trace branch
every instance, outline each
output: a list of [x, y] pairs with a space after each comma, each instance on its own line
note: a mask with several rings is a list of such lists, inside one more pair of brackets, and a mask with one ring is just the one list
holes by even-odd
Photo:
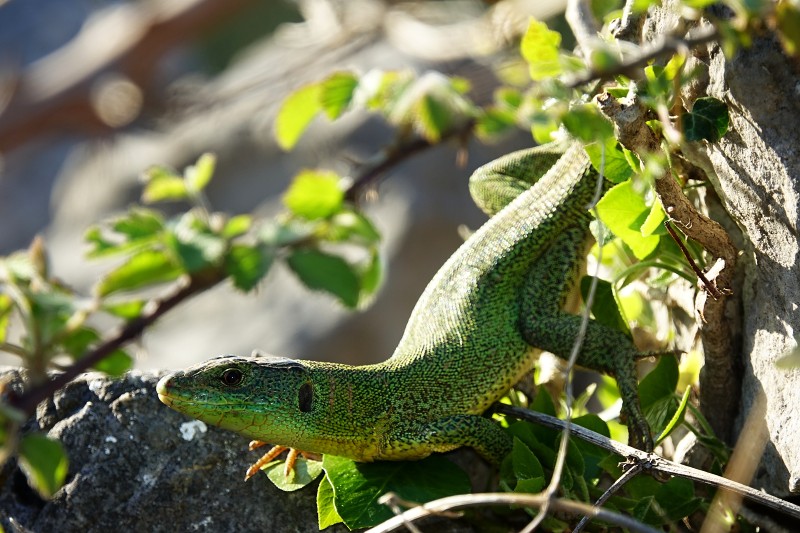
[[349, 201], [355, 201], [360, 194], [369, 186], [392, 168], [415, 155], [429, 149], [440, 145], [452, 139], [467, 139], [472, 132], [475, 125], [475, 120], [469, 120], [460, 127], [446, 133], [437, 141], [433, 141], [420, 137], [409, 139], [403, 139], [396, 144], [390, 146], [378, 153], [364, 164], [345, 192], [345, 198]]
[[[738, 494], [797, 519], [800, 519], [800, 506], [794, 504], [740, 483], [709, 473], [670, 461], [652, 453], [648, 453], [613, 440], [582, 427], [571, 425], [572, 434], [586, 441], [612, 452], [627, 458], [635, 465], [640, 464], [643, 471], [664, 473], [678, 476], [721, 488]], [[529, 410], [502, 404], [495, 404], [494, 411], [521, 419], [527, 420], [552, 429], [561, 430], [565, 427], [565, 422], [557, 418]]]
[[715, 27], [707, 27], [697, 32], [694, 36], [680, 37], [673, 35], [666, 35], [641, 48], [640, 53], [623, 61], [612, 68], [599, 70], [591, 69], [577, 75], [569, 77], [564, 80], [566, 87], [575, 88], [595, 80], [607, 80], [621, 74], [634, 78], [641, 75], [640, 70], [653, 60], [662, 57], [674, 54], [679, 51], [691, 50], [699, 46], [718, 39], [719, 33]]
[[29, 389], [19, 396], [13, 396], [8, 399], [10, 407], [20, 410], [27, 416], [33, 414], [40, 403], [50, 397], [59, 389], [66, 385], [81, 373], [89, 369], [111, 353], [142, 334], [144, 330], [167, 312], [190, 297], [211, 287], [224, 279], [223, 275], [215, 273], [215, 276], [191, 278], [189, 283], [180, 288], [171, 295], [159, 301], [150, 301], [152, 310], [132, 320], [115, 335], [111, 337], [87, 353], [52, 379], [42, 384]]

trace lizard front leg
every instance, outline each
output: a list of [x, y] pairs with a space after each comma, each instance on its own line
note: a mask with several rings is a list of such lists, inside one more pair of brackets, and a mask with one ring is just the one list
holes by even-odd
[[[523, 337], [533, 346], [549, 351], [562, 358], [568, 358], [580, 328], [582, 318], [563, 311], [563, 306], [577, 279], [586, 248], [588, 233], [584, 227], [576, 226], [564, 231], [530, 269], [523, 291], [520, 321]], [[625, 333], [590, 320], [577, 361], [580, 366], [610, 374], [617, 382], [623, 402], [623, 412], [628, 421], [630, 445], [652, 452], [653, 442], [649, 427], [639, 403], [635, 359], [642, 357]]]

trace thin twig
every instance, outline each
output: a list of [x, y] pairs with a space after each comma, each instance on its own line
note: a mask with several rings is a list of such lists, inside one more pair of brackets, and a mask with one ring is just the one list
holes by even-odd
[[686, 259], [689, 265], [704, 285], [704, 288], [715, 298], [720, 298], [722, 294], [707, 278], [702, 270], [697, 265], [690, 253], [677, 234], [669, 220], [665, 220], [664, 224], [670, 235], [681, 251]]
[[[481, 506], [512, 506], [539, 507], [548, 499], [541, 495], [505, 493], [478, 493], [473, 494], [453, 496], [439, 499], [411, 509], [371, 529], [366, 533], [386, 533], [398, 530], [408, 523], [432, 515], [438, 515], [445, 511]], [[601, 508], [595, 508], [585, 503], [559, 498], [555, 498], [549, 503], [555, 510], [576, 515], [585, 514], [597, 519], [628, 529], [633, 532], [650, 533], [655, 533], [659, 531], [638, 521], [631, 517]]]
[[[623, 470], [623, 475], [614, 482], [597, 500], [594, 504], [594, 507], [599, 508], [614, 494], [621, 489], [621, 488], [642, 471], [643, 467], [642, 463], [636, 463], [631, 467]], [[591, 519], [588, 515], [583, 517], [573, 530], [572, 533], [578, 533], [582, 531], [584, 527], [588, 524]]]

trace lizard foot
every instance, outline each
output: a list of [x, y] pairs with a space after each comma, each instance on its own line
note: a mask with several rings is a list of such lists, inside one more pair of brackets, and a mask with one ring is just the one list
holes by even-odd
[[[287, 450], [289, 451], [284, 467], [284, 476], [288, 477], [293, 470], [298, 456], [302, 454], [306, 459], [320, 459], [319, 455], [284, 446], [277, 445], [274, 446], [256, 462], [248, 468], [245, 478], [246, 481], [256, 474], [263, 466], [271, 462], [282, 453]], [[262, 441], [254, 440], [249, 443], [249, 450], [251, 451], [269, 444]]]

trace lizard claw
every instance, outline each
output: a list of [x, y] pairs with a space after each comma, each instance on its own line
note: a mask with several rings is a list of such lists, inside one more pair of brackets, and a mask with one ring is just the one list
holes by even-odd
[[[284, 446], [278, 445], [274, 446], [256, 462], [248, 468], [245, 478], [246, 481], [256, 474], [263, 466], [271, 462], [282, 453], [287, 450], [289, 451], [284, 467], [284, 476], [288, 478], [294, 469], [298, 455], [302, 454], [306, 458], [310, 458], [319, 459], [319, 455], [314, 454], [307, 452]], [[253, 450], [268, 444], [262, 441], [255, 440], [250, 442], [249, 446], [249, 450]]]

